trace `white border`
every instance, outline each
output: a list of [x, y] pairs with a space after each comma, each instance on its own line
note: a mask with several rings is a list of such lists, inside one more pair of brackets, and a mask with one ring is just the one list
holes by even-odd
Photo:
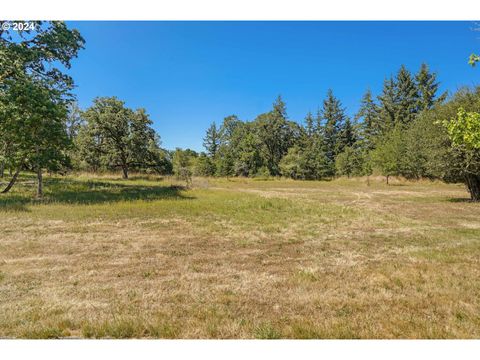
[[373, 360], [438, 359], [477, 359], [480, 352], [480, 340], [420, 340], [416, 341], [396, 340], [306, 340], [185, 340], [47, 340], [43, 341], [33, 340], [2, 340], [0, 344], [2, 358], [63, 360], [108, 359], [180, 359], [184, 358], [193, 359], [223, 360], [280, 359], [364, 359]]
[[4, 0], [0, 7], [0, 20], [166, 20], [480, 20], [480, 0], [457, 0], [453, 1], [437, 0], [275, 0], [134, 0], [79, 0], [75, 1], [59, 0], [24, 0], [12, 1]]
[[[311, 0], [172, 0], [168, 1], [140, 0], [79, 0], [75, 2], [63, 0], [20, 0], [3, 2], [0, 8], [0, 20], [150, 20], [478, 20], [480, 16], [480, 1], [460, 0], [453, 1], [429, 0], [331, 0], [327, 1]], [[160, 358], [231, 359], [294, 359], [301, 358], [316, 359], [329, 358], [370, 359], [446, 359], [477, 359], [480, 352], [480, 341], [384, 341], [380, 340], [358, 341], [235, 341], [129, 340], [125, 341], [113, 340], [32, 341], [28, 340], [0, 340], [0, 351], [2, 358], [57, 359], [81, 359], [98, 358], [105, 359]]]

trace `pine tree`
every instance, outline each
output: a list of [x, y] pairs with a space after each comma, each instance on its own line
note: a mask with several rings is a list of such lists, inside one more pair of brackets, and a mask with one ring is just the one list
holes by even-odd
[[272, 113], [275, 118], [282, 119], [287, 119], [286, 105], [281, 96], [282, 95], [278, 95], [273, 105], [273, 108]]
[[341, 130], [344, 126], [345, 120], [346, 117], [340, 101], [333, 95], [333, 90], [328, 90], [327, 97], [323, 102], [323, 106], [321, 112], [321, 117], [323, 121], [323, 137], [325, 149], [325, 154], [331, 165], [331, 175], [334, 175], [334, 169], [335, 157], [342, 146], [342, 140], [339, 136]]
[[234, 163], [238, 152], [238, 145], [243, 136], [244, 124], [236, 115], [231, 115], [226, 117], [225, 117], [219, 130], [219, 136], [220, 144], [217, 150], [215, 163], [216, 171], [216, 175], [221, 176], [231, 176], [235, 175]]
[[393, 128], [396, 120], [396, 115], [398, 104], [398, 97], [396, 87], [396, 82], [391, 76], [389, 79], [385, 79], [383, 85], [382, 94], [377, 97], [380, 102], [379, 113], [379, 128], [381, 128], [381, 133], [384, 134], [388, 131]]
[[418, 73], [416, 74], [415, 79], [418, 91], [418, 105], [419, 111], [427, 110], [431, 109], [434, 105], [438, 103], [442, 103], [446, 98], [447, 94], [446, 92], [437, 97], [437, 93], [439, 88], [439, 82], [436, 81], [437, 76], [436, 73], [430, 73], [428, 65], [422, 64]]
[[305, 118], [305, 130], [308, 137], [312, 137], [315, 131], [314, 122], [314, 120], [311, 112], [308, 112], [307, 116]]
[[314, 121], [314, 133], [317, 135], [323, 136], [323, 129], [322, 112], [321, 108], [318, 108], [317, 111]]
[[396, 112], [395, 123], [407, 124], [411, 124], [418, 112], [418, 101], [419, 97], [416, 84], [411, 74], [403, 64], [396, 76], [396, 86], [398, 101]]
[[344, 151], [344, 148], [351, 147], [355, 144], [357, 140], [357, 136], [355, 128], [347, 116], [343, 125], [339, 130], [338, 137], [336, 145], [336, 154], [339, 154]]
[[383, 128], [379, 112], [380, 112], [377, 104], [373, 100], [371, 91], [368, 89], [362, 99], [360, 108], [358, 112], [355, 117], [355, 121], [361, 120], [361, 123], [359, 125], [360, 131], [360, 137], [361, 137], [365, 147], [370, 150], [374, 147], [374, 143], [376, 138], [383, 132]]
[[342, 153], [338, 154], [335, 164], [336, 170], [336, 174], [341, 176], [343, 175], [349, 177], [362, 175], [364, 162], [364, 152], [362, 152], [360, 148], [358, 148], [351, 146], [347, 146]]
[[219, 131], [218, 131], [215, 123], [213, 122], [209, 128], [208, 128], [204, 139], [203, 140], [203, 145], [207, 152], [209, 156], [213, 159], [216, 157], [217, 152], [220, 145], [220, 135]]

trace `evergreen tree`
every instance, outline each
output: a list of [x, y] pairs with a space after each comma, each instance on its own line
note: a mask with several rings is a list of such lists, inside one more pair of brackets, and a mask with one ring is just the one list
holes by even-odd
[[399, 101], [398, 97], [396, 81], [391, 77], [384, 80], [382, 92], [378, 97], [380, 102], [379, 113], [379, 127], [381, 130], [382, 135], [392, 129], [396, 121], [397, 110]]
[[305, 172], [306, 168], [304, 160], [304, 153], [299, 146], [294, 146], [289, 149], [287, 153], [282, 159], [279, 165], [281, 171], [281, 175], [287, 177], [294, 179], [305, 179]]
[[416, 84], [411, 74], [403, 64], [396, 76], [397, 104], [395, 118], [395, 123], [399, 123], [407, 125], [412, 123], [418, 112], [419, 96]]
[[238, 148], [238, 144], [242, 137], [241, 135], [244, 131], [244, 123], [238, 119], [237, 115], [231, 115], [226, 117], [225, 117], [219, 130], [219, 139], [220, 141], [215, 160], [216, 175], [221, 176], [231, 176], [235, 175], [235, 171], [234, 166], [236, 155]]
[[307, 116], [305, 118], [305, 130], [306, 134], [308, 137], [312, 137], [314, 135], [315, 131], [315, 129], [314, 120], [311, 112], [308, 112]]
[[307, 180], [319, 180], [331, 176], [331, 164], [325, 154], [323, 150], [322, 146], [314, 141], [308, 147], [303, 150], [301, 163], [303, 167], [303, 178]]
[[342, 153], [337, 155], [335, 164], [336, 168], [336, 174], [341, 176], [343, 175], [349, 177], [362, 175], [363, 165], [364, 161], [363, 156], [364, 154], [360, 148], [352, 146], [347, 146]]
[[207, 152], [210, 157], [210, 158], [214, 159], [216, 156], [218, 149], [220, 145], [220, 135], [219, 131], [218, 131], [215, 123], [213, 122], [209, 128], [208, 128], [204, 139], [203, 140], [203, 145]]
[[336, 145], [336, 154], [342, 153], [346, 147], [352, 147], [356, 143], [358, 139], [355, 126], [353, 125], [348, 117], [346, 117], [345, 121], [342, 127], [340, 128]]
[[359, 135], [361, 138], [365, 147], [370, 150], [373, 149], [375, 141], [378, 136], [382, 134], [383, 130], [379, 112], [378, 106], [373, 99], [371, 91], [368, 89], [362, 99], [360, 108], [358, 112], [355, 117], [355, 120], [361, 120], [360, 127]]
[[340, 149], [343, 147], [343, 140], [340, 136], [341, 129], [344, 127], [346, 117], [340, 101], [333, 95], [333, 91], [329, 90], [327, 94], [327, 98], [323, 101], [323, 105], [321, 111], [321, 116], [323, 124], [323, 137], [325, 149], [325, 154], [330, 164], [330, 172], [332, 176], [334, 173], [334, 169], [335, 157]]
[[204, 153], [203, 152], [195, 159], [195, 163], [193, 167], [193, 175], [198, 176], [205, 176], [209, 177], [214, 175], [216, 170], [215, 168], [215, 164], [212, 160], [212, 158], [208, 156]]
[[317, 112], [314, 121], [314, 133], [315, 135], [323, 137], [323, 126], [322, 111], [320, 107], [317, 110]]
[[422, 64], [418, 73], [416, 74], [415, 79], [418, 91], [418, 107], [419, 111], [427, 110], [431, 109], [434, 105], [438, 103], [442, 103], [446, 98], [447, 94], [446, 92], [437, 97], [437, 93], [439, 88], [439, 84], [436, 79], [437, 77], [436, 73], [430, 73], [428, 65]]

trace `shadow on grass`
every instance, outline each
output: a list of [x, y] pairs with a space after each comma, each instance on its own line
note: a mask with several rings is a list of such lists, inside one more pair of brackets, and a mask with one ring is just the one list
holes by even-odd
[[186, 187], [175, 185], [170, 186], [160, 185], [148, 185], [130, 184], [100, 181], [80, 181], [72, 179], [47, 179], [44, 184], [45, 194], [43, 199], [39, 200], [33, 199], [35, 186], [29, 185], [28, 187], [21, 183], [17, 187], [16, 191], [23, 190], [20, 194], [0, 194], [0, 211], [29, 211], [26, 205], [55, 203], [72, 204], [95, 204], [142, 200], [149, 201], [164, 199], [173, 199], [184, 200], [193, 199], [195, 198], [181, 193]]
[[25, 198], [24, 196], [16, 195], [10, 195], [0, 194], [0, 211], [19, 212], [27, 212], [29, 211], [26, 205], [31, 202], [30, 200]]
[[480, 202], [479, 201], [475, 201], [470, 198], [464, 197], [466, 198], [449, 198], [448, 200], [449, 202], [458, 203], [467, 203], [480, 204]]

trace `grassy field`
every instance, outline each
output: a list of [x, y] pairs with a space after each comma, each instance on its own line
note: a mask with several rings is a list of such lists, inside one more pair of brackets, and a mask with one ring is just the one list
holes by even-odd
[[170, 179], [139, 177], [126, 181], [113, 177], [47, 177], [43, 201], [31, 200], [34, 193], [33, 179], [25, 175], [10, 194], [0, 196], [0, 337], [49, 338], [53, 337], [252, 338], [480, 338], [480, 204], [471, 203], [463, 186], [429, 182], [395, 182], [389, 186], [379, 179], [366, 183], [365, 179], [326, 182], [264, 181], [245, 179], [195, 179], [191, 189], [185, 189]]

